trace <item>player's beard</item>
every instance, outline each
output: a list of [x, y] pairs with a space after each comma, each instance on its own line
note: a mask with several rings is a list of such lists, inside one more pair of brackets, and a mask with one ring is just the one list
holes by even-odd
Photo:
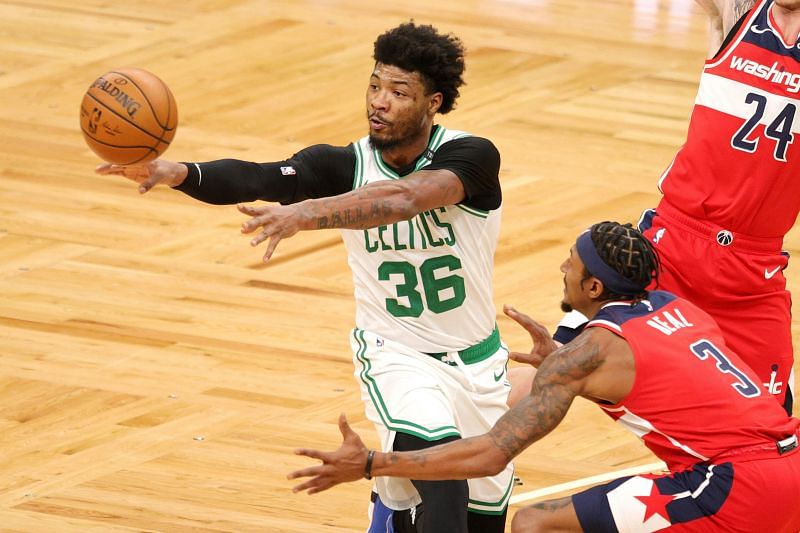
[[423, 122], [419, 117], [415, 117], [411, 120], [397, 120], [389, 125], [398, 130], [396, 134], [385, 138], [381, 138], [371, 132], [369, 134], [369, 143], [374, 149], [381, 150], [387, 150], [392, 148], [401, 147], [414, 141], [420, 135], [424, 128]]
[[565, 313], [569, 313], [573, 311], [574, 310], [572, 306], [568, 303], [566, 301], [562, 301], [560, 305], [560, 307], [561, 311]]

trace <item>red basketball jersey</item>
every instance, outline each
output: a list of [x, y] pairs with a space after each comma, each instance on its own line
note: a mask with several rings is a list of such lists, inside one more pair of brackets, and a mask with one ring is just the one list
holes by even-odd
[[760, 0], [746, 17], [733, 38], [717, 56], [707, 61], [702, 74], [686, 142], [658, 183], [666, 201], [695, 218], [709, 221], [732, 231], [758, 237], [783, 237], [792, 226], [800, 210], [800, 141], [797, 135], [800, 125], [800, 48], [786, 44], [776, 27], [772, 13], [773, 0]]
[[635, 359], [636, 377], [631, 392], [617, 405], [597, 404], [608, 414], [642, 439], [647, 446], [675, 472], [700, 462], [735, 459], [738, 451], [760, 447], [775, 455], [777, 442], [796, 433], [800, 420], [789, 417], [773, 398], [766, 393], [753, 373], [736, 354], [728, 349], [716, 324], [710, 316], [688, 301], [664, 291], [652, 291], [647, 300], [632, 305], [628, 302], [613, 302], [604, 306], [586, 327], [603, 327], [624, 338], [631, 348]]

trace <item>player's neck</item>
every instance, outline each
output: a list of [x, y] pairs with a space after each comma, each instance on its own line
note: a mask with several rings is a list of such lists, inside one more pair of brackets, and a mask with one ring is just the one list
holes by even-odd
[[800, 8], [792, 9], [784, 8], [774, 3], [771, 14], [774, 23], [780, 32], [783, 39], [786, 44], [793, 46], [797, 43], [800, 32]]
[[582, 305], [573, 307], [574, 310], [579, 312], [584, 315], [587, 319], [592, 320], [599, 312], [603, 305], [607, 304], [609, 300], [601, 301], [597, 300], [593, 300]]

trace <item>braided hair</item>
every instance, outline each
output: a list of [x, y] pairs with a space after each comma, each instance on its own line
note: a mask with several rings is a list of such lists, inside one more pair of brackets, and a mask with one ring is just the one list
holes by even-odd
[[459, 38], [452, 34], [439, 34], [436, 28], [430, 25], [416, 25], [412, 20], [387, 31], [378, 37], [374, 44], [374, 58], [376, 62], [394, 66], [409, 72], [419, 72], [428, 94], [441, 91], [443, 98], [438, 112], [445, 115], [455, 107], [455, 102], [459, 95], [458, 88], [464, 84], [463, 73], [465, 68], [464, 59], [464, 47]]
[[[627, 279], [642, 287], [641, 291], [633, 294], [620, 294], [612, 292], [605, 288], [599, 299], [604, 300], [631, 299], [638, 301], [647, 297], [647, 289], [654, 280], [657, 286], [660, 267], [657, 254], [650, 241], [630, 224], [622, 224], [615, 222], [606, 221], [595, 224], [591, 227], [591, 239], [600, 257], [605, 263]], [[588, 279], [592, 274], [585, 270], [583, 280]]]

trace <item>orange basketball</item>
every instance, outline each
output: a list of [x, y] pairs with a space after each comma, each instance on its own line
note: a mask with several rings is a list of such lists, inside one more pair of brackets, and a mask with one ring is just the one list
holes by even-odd
[[107, 162], [124, 165], [145, 163], [158, 157], [167, 149], [176, 132], [178, 117], [175, 99], [166, 84], [154, 74], [138, 68], [122, 68], [108, 72], [94, 81], [85, 94], [80, 108], [80, 126], [87, 144], [99, 157]]

